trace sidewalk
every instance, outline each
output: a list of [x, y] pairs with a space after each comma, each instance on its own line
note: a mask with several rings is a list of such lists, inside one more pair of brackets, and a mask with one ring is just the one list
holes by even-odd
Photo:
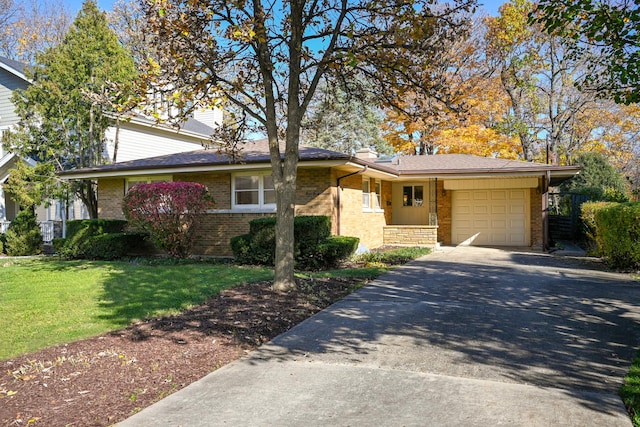
[[600, 272], [570, 258], [478, 248], [446, 248], [384, 276], [240, 360], [226, 366], [117, 425], [125, 427], [166, 426], [428, 426], [632, 426], [617, 391], [635, 353], [640, 307], [640, 286], [623, 275]]

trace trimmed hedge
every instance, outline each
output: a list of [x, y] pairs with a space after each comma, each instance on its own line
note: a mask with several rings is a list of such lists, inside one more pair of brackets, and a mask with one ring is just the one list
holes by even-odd
[[611, 203], [595, 210], [596, 239], [601, 255], [612, 265], [619, 268], [640, 268], [640, 203]]
[[[360, 239], [349, 237], [330, 237], [331, 225], [329, 216], [299, 216], [294, 219], [294, 252], [296, 267], [302, 269], [321, 269], [330, 267], [349, 257], [356, 249]], [[249, 221], [250, 230], [248, 234], [237, 236], [231, 239], [231, 247], [237, 262], [245, 264], [274, 265], [275, 251], [275, 233], [276, 217], [268, 217]]]
[[594, 255], [600, 256], [597, 239], [596, 212], [611, 204], [611, 202], [597, 201], [595, 202], [586, 202], [581, 205], [581, 210], [580, 217], [582, 224], [582, 233], [586, 238], [589, 249]]
[[76, 220], [68, 221], [66, 225], [66, 235], [68, 239], [71, 239], [79, 233], [92, 236], [103, 234], [118, 233], [123, 233], [127, 225], [127, 220], [105, 219], [91, 219], [89, 220]]
[[122, 220], [111, 220], [98, 219], [94, 220], [84, 220], [68, 221], [67, 226], [67, 239], [54, 239], [53, 245], [56, 253], [63, 258], [72, 259], [112, 260], [122, 258], [133, 252], [140, 252], [145, 250], [145, 235], [141, 233], [128, 233], [124, 232], [127, 222]]

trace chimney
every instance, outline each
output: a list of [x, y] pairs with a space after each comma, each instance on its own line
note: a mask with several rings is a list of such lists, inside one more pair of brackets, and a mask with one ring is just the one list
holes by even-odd
[[362, 148], [356, 151], [355, 157], [361, 159], [366, 160], [370, 160], [377, 159], [378, 157], [378, 153], [374, 150], [368, 147], [366, 148]]

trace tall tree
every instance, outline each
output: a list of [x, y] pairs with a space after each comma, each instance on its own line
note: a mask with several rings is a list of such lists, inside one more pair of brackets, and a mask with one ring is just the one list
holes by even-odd
[[153, 54], [154, 50], [145, 28], [145, 16], [143, 11], [141, 2], [137, 0], [117, 0], [114, 4], [112, 10], [108, 14], [108, 19], [111, 27], [116, 34], [121, 44], [129, 50], [132, 54], [136, 64], [144, 64]]
[[[612, 97], [616, 102], [628, 104], [640, 101], [640, 23], [640, 16], [637, 0], [541, 0], [532, 15], [533, 21], [540, 23], [549, 34], [559, 34], [572, 41], [567, 45], [573, 55], [579, 57], [590, 56], [590, 71], [577, 83], [582, 89], [592, 90], [601, 95]], [[599, 54], [589, 55], [594, 50]]]
[[218, 0], [147, 0], [144, 7], [161, 53], [151, 68], [149, 77], [156, 77], [153, 89], [165, 91], [186, 114], [195, 102], [214, 103], [221, 97], [240, 108], [244, 114], [236, 116], [241, 121], [251, 120], [268, 138], [277, 210], [275, 271], [274, 288], [289, 289], [295, 287], [293, 272], [293, 226], [299, 145], [302, 121], [322, 79], [350, 75], [373, 81], [381, 96], [391, 100], [391, 93], [421, 86], [435, 93], [437, 85], [414, 78], [417, 72], [430, 67], [446, 39], [453, 38], [460, 25], [457, 12], [472, 5], [472, 1], [459, 0], [435, 7], [432, 0], [392, 1], [369, 2], [365, 0], [333, 1], [296, 0], [289, 2], [270, 0], [241, 0], [233, 2]]
[[[15, 0], [0, 0], [0, 28], [6, 28], [11, 21], [17, 10]], [[2, 36], [4, 39], [5, 35], [3, 30]]]
[[499, 16], [487, 18], [486, 22], [488, 29], [486, 39], [486, 51], [488, 56], [499, 74], [504, 90], [508, 95], [511, 105], [511, 114], [506, 117], [502, 125], [504, 132], [519, 136], [523, 154], [525, 160], [530, 161], [534, 159], [536, 153], [535, 144], [535, 128], [534, 123], [540, 108], [536, 95], [536, 74], [539, 69], [540, 56], [535, 31], [527, 22], [528, 14], [532, 7], [532, 3], [527, 0], [515, 0], [501, 6]]
[[[471, 32], [480, 22], [474, 22], [469, 30], [456, 39], [446, 40], [441, 47], [443, 53], [434, 59], [431, 67], [418, 74], [418, 78], [447, 89], [427, 94], [422, 91], [398, 91], [399, 98], [391, 103], [386, 112], [386, 120], [382, 127], [387, 141], [397, 151], [413, 154], [426, 155], [435, 154], [440, 149], [438, 139], [442, 132], [463, 125], [470, 108], [469, 99], [470, 94], [482, 80], [483, 71], [479, 66], [481, 55], [478, 43], [477, 32]], [[472, 16], [468, 15], [467, 19], [472, 23]]]
[[[15, 91], [12, 99], [20, 118], [18, 129], [9, 135], [7, 148], [25, 157], [53, 165], [50, 172], [77, 167], [88, 167], [104, 163], [104, 134], [109, 122], [106, 109], [96, 101], [94, 95], [102, 96], [115, 85], [120, 90], [113, 92], [115, 106], [119, 98], [127, 98], [126, 86], [131, 84], [137, 73], [129, 53], [122, 48], [113, 32], [108, 28], [105, 14], [99, 11], [94, 0], [87, 0], [64, 39], [60, 44], [37, 56], [35, 65], [28, 76], [33, 82], [25, 91]], [[90, 181], [83, 181], [76, 184], [74, 189], [78, 197], [85, 203], [92, 218], [97, 217], [97, 198], [95, 184]], [[47, 180], [45, 176], [31, 176], [29, 180], [38, 179]]]
[[377, 107], [368, 90], [364, 88], [356, 89], [350, 87], [344, 88], [338, 84], [329, 86], [325, 83], [320, 86], [315, 100], [310, 103], [308, 117], [302, 121], [302, 139], [304, 144], [333, 150], [351, 154], [362, 148], [373, 148], [379, 153], [390, 153], [390, 148], [382, 137], [380, 126], [382, 119], [382, 113]]
[[604, 155], [592, 152], [590, 153], [582, 153], [577, 157], [576, 164], [580, 165], [582, 169], [580, 173], [561, 185], [562, 190], [568, 192], [573, 192], [590, 195], [593, 200], [600, 200], [627, 201], [629, 192], [628, 183], [620, 172], [610, 164]]
[[571, 156], [572, 142], [568, 138], [572, 133], [571, 127], [577, 124], [576, 119], [586, 109], [594, 107], [596, 100], [592, 94], [578, 91], [574, 83], [584, 78], [588, 71], [588, 58], [576, 58], [568, 53], [568, 41], [555, 34], [551, 35], [544, 33], [539, 25], [530, 23], [528, 17], [535, 6], [528, 0], [514, 0], [500, 7], [500, 16], [488, 19], [487, 45], [488, 55], [494, 62], [504, 88], [511, 102], [511, 111], [504, 121], [504, 129], [519, 135], [525, 160], [543, 159], [556, 164], [563, 158]]
[[0, 0], [0, 55], [29, 64], [34, 64], [36, 55], [61, 42], [69, 28], [72, 18], [67, 6], [62, 0], [28, 0], [15, 3], [11, 0]]

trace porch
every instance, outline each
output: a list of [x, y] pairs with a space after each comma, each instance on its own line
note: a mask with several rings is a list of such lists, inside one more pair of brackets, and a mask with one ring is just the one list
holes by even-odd
[[[56, 221], [39, 221], [40, 230], [42, 235], [43, 241], [46, 244], [51, 244], [55, 236], [56, 238]], [[8, 229], [11, 221], [0, 221], [0, 234], [5, 233]]]

